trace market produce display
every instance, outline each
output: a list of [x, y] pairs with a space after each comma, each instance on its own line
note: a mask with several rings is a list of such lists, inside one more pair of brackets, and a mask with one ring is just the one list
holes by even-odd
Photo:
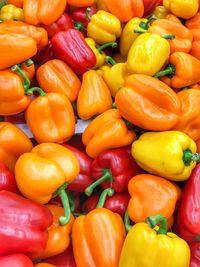
[[0, 267], [200, 267], [200, 0], [0, 0], [0, 207]]

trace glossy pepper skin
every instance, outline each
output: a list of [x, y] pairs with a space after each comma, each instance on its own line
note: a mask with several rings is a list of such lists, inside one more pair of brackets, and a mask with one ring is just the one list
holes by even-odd
[[190, 267], [198, 267], [200, 264], [200, 242], [194, 242], [190, 244], [191, 258], [190, 263]]
[[10, 191], [15, 193], [19, 193], [19, 191], [16, 184], [15, 178], [12, 172], [8, 169], [6, 165], [1, 162], [0, 163], [0, 191], [5, 190]]
[[52, 224], [52, 215], [48, 208], [40, 204], [20, 196], [8, 191], [0, 191], [0, 204], [1, 216], [0, 229], [1, 237], [0, 252], [0, 256], [11, 254], [20, 253], [25, 254], [31, 257], [35, 257], [42, 253], [45, 248], [48, 236], [46, 231], [48, 227]]
[[75, 129], [75, 118], [72, 106], [66, 95], [58, 93], [47, 93], [46, 95], [40, 96], [34, 99], [30, 104], [27, 109], [25, 114], [27, 123], [36, 140], [38, 143], [47, 142], [52, 142], [63, 143], [68, 140], [73, 136]]
[[119, 19], [110, 13], [107, 12], [102, 10], [99, 10], [96, 14], [92, 15], [89, 23], [87, 29], [87, 33], [88, 37], [94, 39], [97, 43], [102, 44], [109, 42], [115, 42], [118, 37], [120, 37], [121, 31], [122, 31], [121, 26]]
[[71, 102], [75, 101], [76, 99], [81, 86], [81, 82], [77, 75], [74, 72], [66, 63], [61, 60], [55, 59], [48, 61], [37, 69], [37, 80], [41, 88], [46, 92], [53, 92], [65, 94]]
[[184, 240], [180, 238], [175, 234], [171, 232], [167, 232], [167, 220], [161, 222], [162, 229], [153, 229], [159, 221], [157, 218], [163, 218], [162, 214], [157, 216], [148, 217], [147, 220], [148, 224], [146, 223], [138, 223], [133, 226], [128, 233], [125, 240], [121, 253], [119, 267], [136, 267], [140, 266], [147, 267], [157, 266], [170, 267], [189, 267], [190, 257], [190, 250], [188, 244]]
[[125, 81], [125, 85], [118, 91], [115, 98], [115, 102], [117, 106], [122, 117], [126, 119], [135, 125], [144, 129], [158, 131], [168, 130], [175, 126], [178, 121], [181, 108], [181, 104], [179, 99], [176, 93], [172, 89], [162, 82], [152, 77], [146, 75], [138, 74], [133, 74], [128, 77]]
[[89, 18], [97, 12], [97, 9], [95, 4], [91, 5], [93, 6], [83, 7], [81, 7], [74, 10], [70, 15], [70, 16], [74, 21], [75, 22], [79, 22], [83, 23], [83, 24], [85, 28], [86, 29], [89, 22]]
[[96, 115], [98, 115], [111, 108], [112, 108], [112, 99], [110, 91], [108, 87], [102, 77], [94, 70], [89, 70], [83, 74], [81, 87], [78, 95], [77, 102], [77, 110], [78, 114], [81, 119], [86, 120]]
[[12, 266], [19, 267], [33, 267], [33, 264], [30, 258], [25, 255], [21, 254], [10, 254], [12, 255], [8, 255], [6, 256], [0, 257], [0, 266], [3, 267], [8, 267]]
[[132, 145], [132, 154], [136, 161], [139, 166], [143, 169], [152, 174], [154, 174], [173, 181], [182, 181], [186, 180], [190, 177], [191, 173], [194, 168], [196, 164], [193, 155], [196, 151], [196, 145], [194, 141], [188, 136], [184, 133], [177, 131], [165, 131], [161, 132], [147, 132], [141, 135]]
[[104, 2], [109, 11], [114, 15], [122, 22], [126, 22], [130, 20], [131, 18], [136, 17], [143, 17], [144, 12], [144, 8], [143, 1], [141, 0], [132, 0], [124, 1], [116, 0], [112, 1], [112, 2], [108, 0], [104, 0]]
[[44, 259], [52, 256], [59, 255], [59, 254], [64, 252], [68, 247], [70, 243], [70, 236], [72, 228], [72, 226], [74, 222], [74, 218], [72, 214], [71, 213], [70, 221], [65, 225], [60, 225], [59, 222], [59, 218], [64, 215], [64, 211], [63, 207], [55, 206], [57, 205], [51, 205], [49, 204], [45, 206], [49, 209], [53, 216], [53, 221], [52, 225], [48, 228], [48, 238], [47, 243], [45, 249], [42, 254], [42, 255], [39, 256], [40, 259]]
[[0, 19], [1, 21], [12, 20], [22, 21], [24, 20], [23, 9], [19, 8], [14, 5], [10, 4], [6, 4], [8, 5], [3, 6], [0, 11]]
[[87, 44], [84, 39], [83, 34], [79, 31], [75, 29], [67, 29], [69, 30], [63, 32], [59, 32], [53, 36], [52, 40], [51, 41], [54, 53], [55, 53], [56, 57], [62, 60], [71, 66], [73, 69], [77, 74], [81, 74], [87, 71], [88, 68], [92, 68], [95, 66], [96, 62], [96, 58], [93, 52]]
[[170, 46], [167, 40], [161, 37], [157, 34], [149, 33], [145, 33], [137, 37], [137, 38], [129, 49], [127, 61], [129, 71], [132, 73], [140, 74], [144, 74], [152, 76], [158, 71], [159, 71], [166, 62], [170, 54]]
[[86, 146], [86, 151], [88, 155], [92, 158], [96, 158], [100, 153], [108, 149], [117, 148], [125, 146], [131, 144], [136, 137], [134, 131], [129, 131], [125, 123], [122, 119], [120, 115], [118, 110], [114, 109], [111, 109], [106, 111], [94, 119], [87, 127], [84, 132], [82, 136], [82, 141]]
[[66, 1], [69, 2], [67, 3], [75, 7], [87, 7], [92, 5], [93, 3], [94, 5], [94, 0], [70, 0]]
[[6, 122], [0, 122], [0, 161], [3, 163], [12, 171], [14, 170], [14, 167], [17, 160], [22, 154], [28, 152], [32, 150], [33, 146], [29, 138], [25, 134], [25, 133], [14, 125], [14, 124]]
[[144, 16], [151, 14], [155, 9], [157, 6], [162, 5], [162, 0], [143, 0], [144, 10]]
[[199, 191], [200, 169], [200, 164], [197, 164], [197, 165], [193, 171], [192, 174], [186, 183], [182, 194], [181, 204], [180, 204], [178, 212], [178, 227], [180, 236], [190, 243], [196, 241], [194, 240], [199, 241], [200, 233], [200, 225], [199, 221], [200, 213], [199, 203], [200, 203]]
[[161, 214], [168, 219], [174, 214], [175, 208], [179, 195], [178, 187], [169, 181], [158, 176], [147, 174], [135, 175], [129, 182], [128, 185], [128, 190], [131, 197], [128, 206], [128, 214], [132, 221], [136, 223], [140, 222], [144, 222], [148, 216], [153, 216], [157, 214]]
[[47, 25], [51, 24], [54, 22], [61, 16], [65, 9], [67, 1], [65, 0], [52, 0], [48, 1], [48, 3], [44, 0], [24, 0], [23, 3], [23, 8], [25, 20], [28, 24], [35, 25], [37, 25], [41, 23]]

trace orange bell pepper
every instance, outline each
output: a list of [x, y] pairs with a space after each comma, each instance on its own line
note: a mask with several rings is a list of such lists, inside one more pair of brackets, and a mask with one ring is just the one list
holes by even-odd
[[199, 118], [200, 110], [200, 91], [197, 89], [187, 89], [189, 90], [184, 90], [180, 91], [177, 95], [179, 97], [181, 104], [181, 111], [180, 116], [178, 122], [174, 127], [173, 129], [176, 130], [181, 131], [187, 134], [188, 135], [195, 141], [200, 138], [200, 116]]
[[65, 212], [65, 216], [61, 216], [59, 219], [60, 224], [62, 225], [66, 224], [70, 221], [71, 215], [68, 198], [65, 189], [69, 183], [73, 181], [79, 173], [80, 169], [79, 161], [71, 151], [65, 147], [61, 145], [53, 143], [44, 143], [34, 147], [30, 153], [25, 153], [19, 157], [16, 163], [15, 168], [15, 174], [16, 182], [21, 193], [26, 197], [39, 203], [44, 204], [48, 203], [51, 198], [59, 195], [61, 199]]
[[122, 117], [123, 117], [135, 125], [144, 129], [156, 131], [162, 131], [171, 129], [177, 122], [178, 120], [181, 107], [180, 101], [175, 92], [165, 84], [158, 80], [152, 77], [146, 75], [138, 74], [133, 74], [128, 77], [125, 81], [125, 86], [120, 89], [117, 93], [115, 98], [115, 102], [120, 113]]
[[[21, 66], [21, 68], [24, 73], [29, 80], [32, 81], [33, 78], [35, 74], [35, 66], [33, 61], [29, 59], [30, 60], [26, 60], [28, 61], [22, 63]], [[23, 82], [23, 79], [20, 75], [20, 77], [22, 80]]]
[[106, 111], [94, 119], [87, 127], [83, 133], [82, 137], [82, 141], [85, 146], [86, 144], [86, 151], [89, 156], [93, 158], [97, 157], [100, 153], [108, 149], [116, 148], [125, 146], [131, 144], [135, 140], [136, 136], [133, 131], [129, 131], [125, 123], [122, 119], [118, 110], [116, 109], [111, 109]]
[[155, 74], [154, 77], [158, 78], [163, 76], [167, 76], [167, 80], [166, 77], [165, 77], [161, 79], [165, 82], [171, 87], [178, 89], [197, 83], [200, 81], [200, 77], [199, 73], [200, 67], [200, 60], [197, 59], [191, 55], [183, 52], [176, 52], [172, 54], [171, 55], [169, 59], [169, 64], [168, 64], [166, 69]]
[[33, 147], [32, 143], [31, 142], [27, 136], [18, 128], [13, 124], [6, 122], [0, 122], [0, 162], [4, 163], [9, 169], [13, 171], [14, 169], [15, 164], [17, 160], [23, 153], [31, 151]]
[[[75, 118], [73, 109], [71, 104], [67, 97], [63, 94], [55, 93], [49, 93], [45, 94], [43, 91], [40, 96], [33, 100], [30, 104], [25, 113], [26, 121], [33, 135], [38, 143], [47, 142], [53, 142], [62, 143], [69, 140], [73, 135], [75, 131]], [[33, 88], [28, 91], [28, 93], [34, 92], [37, 88]], [[39, 92], [41, 90], [39, 87]]]
[[68, 0], [67, 3], [75, 7], [87, 7], [93, 5], [95, 1], [93, 0]]
[[130, 0], [126, 1], [116, 0], [109, 1], [111, 0], [104, 0], [104, 2], [108, 10], [114, 15], [122, 22], [126, 22], [130, 20], [131, 18], [135, 17], [139, 17], [139, 18], [143, 17], [144, 12], [144, 8], [143, 1], [141, 0]]
[[53, 59], [40, 66], [37, 71], [37, 80], [39, 84], [43, 89], [46, 92], [52, 92], [65, 94], [71, 102], [75, 101], [78, 95], [81, 86], [81, 82], [77, 75], [75, 73], [66, 63], [62, 61], [57, 59]]
[[12, 4], [16, 6], [17, 7], [21, 7], [19, 8], [23, 7], [23, 1], [25, 0], [7, 0], [8, 5], [9, 4]]
[[46, 207], [50, 210], [53, 215], [53, 223], [48, 229], [48, 238], [45, 250], [44, 251], [39, 257], [40, 259], [44, 259], [53, 256], [57, 255], [65, 251], [68, 247], [70, 243], [70, 236], [72, 228], [74, 222], [74, 218], [72, 214], [71, 215], [69, 222], [65, 225], [60, 225], [59, 222], [59, 218], [64, 215], [64, 211], [63, 207], [61, 207], [54, 205], [47, 204]]
[[21, 34], [31, 38], [36, 42], [38, 49], [38, 50], [46, 46], [48, 42], [48, 36], [47, 32], [44, 28], [40, 27], [36, 27], [20, 21], [8, 20], [1, 23], [0, 24], [0, 32], [3, 32], [13, 34], [11, 33]]
[[[97, 267], [101, 266], [106, 267], [118, 267], [120, 255], [122, 247], [125, 237], [125, 230], [124, 225], [122, 219], [120, 215], [102, 207], [101, 200], [97, 204], [97, 209], [91, 211], [85, 216], [81, 216], [76, 219], [73, 225], [72, 230], [72, 242], [75, 260], [77, 267]], [[111, 189], [106, 189], [106, 192], [111, 193]]]
[[65, 0], [49, 0], [47, 4], [47, 0], [24, 0], [23, 3], [23, 8], [25, 21], [29, 24], [33, 25], [37, 25], [41, 23], [45, 24], [46, 25], [52, 24], [54, 22], [61, 16], [64, 11], [66, 7], [67, 1]]
[[109, 109], [112, 108], [112, 99], [110, 91], [108, 87], [101, 76], [95, 71], [93, 70], [89, 70], [83, 74], [82, 83], [80, 91], [78, 95], [77, 104], [77, 108], [78, 114], [81, 119], [86, 120], [96, 115], [100, 114]]
[[0, 65], [0, 70], [2, 70], [12, 66], [23, 62], [35, 55], [37, 52], [37, 46], [35, 41], [31, 38], [22, 34], [5, 32], [0, 30], [0, 52], [1, 56]]
[[179, 194], [177, 187], [171, 182], [161, 177], [148, 174], [140, 174], [142, 175], [137, 175], [130, 180], [128, 184], [128, 190], [131, 197], [128, 206], [128, 214], [132, 221], [136, 223], [140, 222], [144, 222], [148, 216], [153, 216], [158, 214], [162, 214], [164, 216], [168, 219], [173, 215], [178, 198]]

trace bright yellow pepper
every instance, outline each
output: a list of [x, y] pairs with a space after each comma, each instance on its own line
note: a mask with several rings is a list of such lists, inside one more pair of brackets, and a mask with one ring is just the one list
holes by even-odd
[[132, 155], [135, 159], [139, 166], [148, 172], [168, 179], [174, 181], [183, 181], [189, 178], [193, 169], [195, 168], [196, 162], [200, 161], [200, 154], [196, 153], [196, 144], [189, 136], [182, 132], [178, 131], [165, 131], [161, 132], [147, 132], [141, 135], [132, 145]]
[[[180, 238], [172, 232], [167, 232], [167, 222], [166, 218], [161, 215], [157, 215], [146, 218], [147, 223], [138, 223], [133, 226], [128, 233], [123, 246], [121, 254], [120, 259], [119, 267], [189, 267], [190, 261], [190, 249], [186, 241]], [[161, 227], [155, 227], [159, 222]]]
[[149, 33], [145, 33], [136, 38], [129, 51], [127, 61], [128, 68], [131, 73], [138, 74], [144, 74], [152, 76], [163, 67], [163, 66], [166, 62], [170, 54], [170, 46], [168, 41], [162, 37], [161, 37], [157, 34]]
[[164, 0], [163, 3], [164, 7], [171, 13], [177, 16], [178, 17], [185, 19], [188, 19], [194, 16], [198, 11], [198, 9], [199, 5], [198, 0]]
[[109, 42], [115, 42], [118, 37], [120, 37], [121, 31], [122, 31], [121, 24], [118, 18], [110, 13], [107, 12], [102, 10], [99, 10], [96, 14], [92, 15], [89, 23], [87, 29], [87, 33], [90, 38], [94, 39], [97, 43], [102, 44]]
[[24, 17], [23, 10], [24, 9], [18, 8], [15, 6], [11, 4], [6, 4], [8, 5], [3, 6], [0, 11], [0, 19], [1, 21], [12, 20], [24, 21]]

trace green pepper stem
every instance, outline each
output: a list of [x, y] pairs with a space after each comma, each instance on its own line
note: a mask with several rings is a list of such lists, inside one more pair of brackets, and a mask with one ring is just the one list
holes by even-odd
[[39, 92], [37, 93], [41, 96], [45, 96], [46, 94], [41, 88], [37, 87], [32, 87], [32, 88], [26, 91], [25, 93], [28, 95], [32, 95], [34, 91], [35, 92]]
[[110, 188], [105, 189], [104, 192], [103, 190], [101, 194], [98, 202], [96, 208], [103, 208], [104, 205], [107, 197], [108, 195], [109, 197], [113, 196], [114, 192], [114, 190]]
[[151, 15], [153, 16], [150, 16], [146, 22], [142, 21], [143, 22], [140, 22], [139, 26], [144, 29], [147, 30], [149, 29], [149, 24], [150, 24], [152, 20], [157, 20], [158, 19], [155, 15]]
[[172, 78], [176, 73], [176, 69], [174, 65], [170, 64], [168, 64], [166, 69], [156, 73], [153, 77], [158, 78], [164, 76], [168, 76], [166, 77]]
[[102, 174], [103, 172], [103, 176], [102, 176], [97, 180], [85, 189], [84, 193], [88, 196], [91, 196], [93, 192], [94, 189], [103, 182], [106, 181], [110, 182], [111, 184], [113, 181], [113, 177], [111, 171], [107, 169], [103, 169]]
[[29, 59], [25, 61], [26, 66], [29, 67], [34, 64], [34, 61], [30, 59]]
[[185, 165], [185, 166], [189, 166], [191, 163], [192, 162], [200, 162], [200, 153], [191, 153], [193, 152], [189, 149], [187, 149], [183, 151], [183, 161]]
[[19, 65], [15, 65], [11, 67], [11, 69], [14, 73], [15, 72], [21, 76], [23, 80], [23, 87], [25, 92], [26, 94], [26, 92], [30, 87], [30, 81], [24, 72], [20, 67]]
[[159, 222], [160, 224], [158, 231], [157, 229], [157, 234], [167, 234], [167, 219], [162, 215], [158, 214], [158, 215], [147, 217], [146, 221], [148, 225], [152, 228], [156, 228], [155, 227]]
[[106, 43], [105, 43], [102, 45], [98, 47], [97, 48], [97, 49], [100, 53], [105, 49], [109, 47], [116, 48], [118, 44], [116, 43], [118, 42], [108, 42]]
[[105, 59], [106, 62], [112, 65], [116, 65], [117, 63], [112, 57], [108, 56], [106, 56]]
[[128, 211], [127, 209], [124, 215], [124, 223], [126, 231], [129, 232], [132, 227], [131, 223], [130, 225], [130, 220], [128, 212]]
[[86, 10], [86, 16], [89, 22], [91, 19], [91, 8], [89, 6]]
[[134, 29], [134, 33], [138, 33], [142, 34], [147, 32], [147, 30], [138, 29]]
[[71, 192], [67, 192], [67, 194], [69, 202], [71, 212], [74, 212], [75, 210], [75, 205], [74, 198]]
[[80, 22], [75, 22], [74, 24], [74, 28], [82, 32], [84, 31], [84, 24]]
[[165, 38], [163, 39], [172, 40], [176, 38], [177, 37], [173, 34], [168, 34], [161, 37]]
[[112, 108], [115, 109], [117, 108], [117, 106], [115, 102], [112, 103]]

